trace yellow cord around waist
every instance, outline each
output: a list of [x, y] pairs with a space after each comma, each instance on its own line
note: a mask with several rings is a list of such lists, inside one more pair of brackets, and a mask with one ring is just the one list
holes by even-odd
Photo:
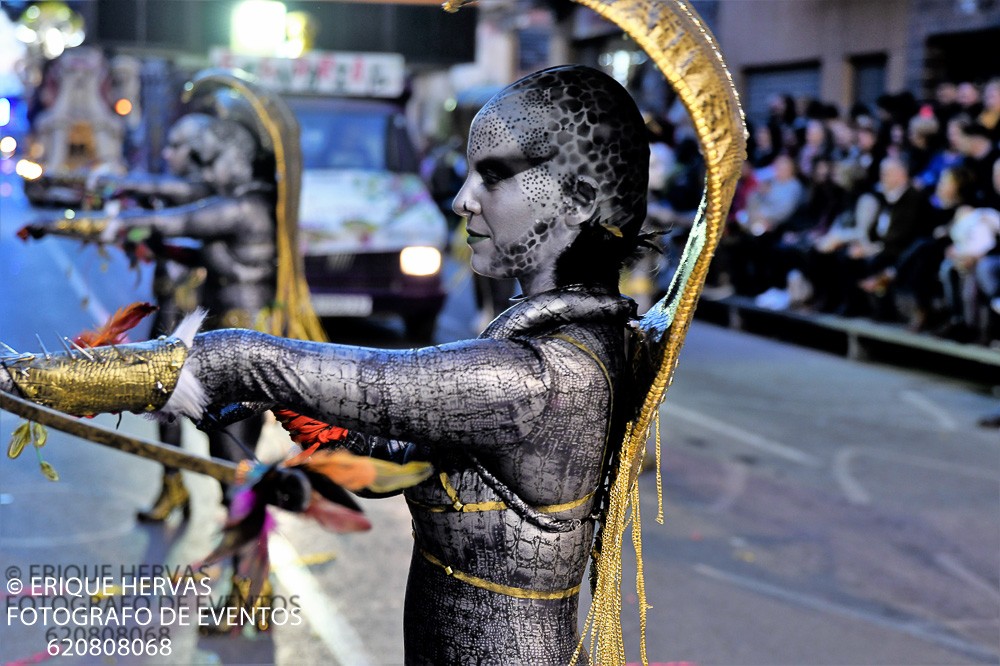
[[447, 575], [472, 586], [507, 596], [524, 599], [545, 600], [552, 600], [568, 598], [577, 595], [580, 589], [580, 584], [568, 589], [551, 591], [541, 591], [498, 584], [454, 569], [423, 549], [418, 547], [419, 551], [427, 561], [442, 569]]
[[[491, 501], [464, 503], [459, 500], [457, 489], [449, 482], [447, 473], [443, 472], [438, 475], [442, 485], [452, 503], [441, 505], [429, 505], [407, 498], [409, 504], [432, 513], [440, 513], [452, 511], [464, 513], [507, 510], [508, 506], [504, 501]], [[583, 497], [563, 503], [533, 507], [537, 512], [546, 514], [555, 513], [578, 507], [586, 503], [595, 495], [593, 491]]]

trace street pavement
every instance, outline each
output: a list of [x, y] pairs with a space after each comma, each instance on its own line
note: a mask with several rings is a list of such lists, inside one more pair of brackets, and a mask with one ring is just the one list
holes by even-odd
[[[706, 665], [1000, 664], [1000, 434], [975, 427], [976, 418], [1000, 406], [989, 388], [885, 366], [864, 364], [730, 330], [694, 323], [662, 413], [664, 523], [658, 525], [655, 473], [641, 477], [644, 569], [650, 611], [646, 630], [649, 662]], [[21, 606], [52, 601], [43, 594], [12, 593], [8, 582], [62, 566], [63, 583], [74, 576], [71, 566], [120, 575], [142, 565], [185, 566], [210, 551], [224, 518], [215, 481], [186, 474], [195, 496], [193, 520], [152, 527], [135, 523], [134, 512], [154, 497], [160, 476], [157, 465], [53, 432], [41, 453], [61, 475], [56, 484], [43, 478], [32, 449], [15, 460], [0, 459], [0, 566], [4, 574], [5, 621], [0, 624], [0, 663], [33, 663], [46, 660], [46, 639], [90, 627], [30, 624]], [[197, 618], [158, 617], [148, 628], [158, 650], [169, 637], [171, 655], [142, 655], [59, 657], [60, 663], [175, 664], [398, 664], [402, 662], [402, 606], [411, 539], [406, 505], [398, 499], [362, 502], [374, 528], [363, 534], [332, 535], [294, 515], [281, 514], [270, 543], [276, 594], [297, 613], [265, 635], [199, 637]], [[0, 200], [0, 339], [20, 350], [38, 350], [37, 332], [51, 350], [57, 335], [74, 335], [119, 307], [149, 294], [149, 271], [133, 272], [119, 255], [55, 239], [25, 245], [12, 235], [33, 214], [15, 188]], [[452, 292], [438, 327], [437, 342], [473, 335], [477, 324], [467, 269], [452, 261], [446, 277]], [[225, 571], [207, 569], [212, 595], [108, 591], [120, 604], [197, 607], [224, 592]], [[330, 331], [348, 342], [386, 346], [407, 346], [397, 323], [333, 322]], [[638, 599], [626, 564], [623, 616], [630, 659], [638, 660]], [[259, 456], [272, 460], [288, 450], [288, 441], [272, 423], [265, 431]], [[125, 432], [153, 438], [154, 424], [137, 416], [124, 415], [119, 426]], [[200, 432], [186, 428], [185, 448], [204, 454], [208, 446]], [[0, 443], [5, 443], [20, 420], [6, 413], [0, 415]], [[102, 629], [133, 631], [137, 624], [106, 622]], [[115, 428], [118, 418], [104, 415], [94, 421]]]

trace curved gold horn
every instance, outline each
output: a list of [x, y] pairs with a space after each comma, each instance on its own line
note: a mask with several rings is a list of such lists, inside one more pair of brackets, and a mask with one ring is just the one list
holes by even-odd
[[622, 601], [622, 548], [628, 524], [632, 524], [632, 539], [638, 565], [636, 582], [640, 620], [640, 659], [646, 664], [646, 601], [643, 567], [638, 476], [644, 458], [651, 424], [657, 422], [656, 453], [657, 490], [661, 505], [657, 520], [662, 523], [662, 496], [660, 481], [659, 409], [669, 385], [715, 249], [719, 241], [746, 154], [746, 129], [738, 97], [713, 36], [693, 10], [682, 0], [576, 0], [621, 27], [644, 49], [673, 87], [691, 117], [706, 164], [706, 181], [704, 195], [677, 270], [665, 296], [642, 317], [639, 326], [644, 339], [637, 350], [634, 366], [637, 395], [645, 395], [635, 420], [628, 424], [610, 491], [598, 555], [593, 563], [597, 573], [587, 627], [591, 635], [590, 652], [594, 663], [625, 663], [626, 657], [621, 623]]
[[692, 120], [706, 164], [706, 181], [703, 199], [683, 253], [679, 267], [666, 295], [643, 317], [640, 326], [645, 336], [643, 365], [654, 374], [640, 373], [639, 380], [650, 388], [633, 429], [645, 435], [669, 385], [685, 335], [703, 286], [709, 263], [721, 234], [746, 154], [746, 140], [743, 114], [738, 97], [713, 36], [694, 11], [682, 0], [576, 0], [619, 26], [635, 40], [651, 58], [677, 93]]

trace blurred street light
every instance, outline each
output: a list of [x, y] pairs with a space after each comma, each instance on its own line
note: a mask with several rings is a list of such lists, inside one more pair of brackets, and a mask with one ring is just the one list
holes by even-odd
[[248, 56], [298, 58], [312, 50], [317, 27], [313, 17], [306, 12], [300, 11], [288, 12], [284, 3], [277, 0], [245, 0], [234, 7], [231, 17], [230, 36], [230, 49], [234, 54]]
[[80, 15], [62, 2], [44, 2], [29, 7], [24, 11], [18, 20], [15, 32], [16, 36], [31, 49], [39, 49], [45, 58], [52, 59], [61, 55], [66, 48], [70, 48], [81, 45], [85, 37], [84, 21]]
[[286, 40], [286, 8], [284, 3], [274, 0], [245, 0], [234, 8], [231, 19], [230, 46], [235, 53], [245, 55], [274, 56], [279, 54]]

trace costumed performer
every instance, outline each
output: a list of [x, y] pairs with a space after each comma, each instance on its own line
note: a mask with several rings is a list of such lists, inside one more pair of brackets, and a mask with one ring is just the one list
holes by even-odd
[[[16, 391], [38, 402], [78, 414], [120, 410], [178, 412], [209, 419], [236, 401], [282, 406], [352, 429], [350, 449], [388, 459], [430, 460], [439, 473], [404, 493], [412, 510], [415, 538], [403, 619], [407, 663], [569, 663], [587, 661], [577, 629], [577, 599], [588, 555], [594, 553], [597, 576], [587, 625], [594, 634], [590, 653], [599, 664], [626, 662], [621, 625], [622, 537], [629, 523], [640, 566], [637, 578], [641, 635], [645, 630], [645, 599], [641, 573], [637, 479], [651, 426], [669, 383], [745, 158], [745, 132], [739, 103], [714, 40], [697, 15], [680, 0], [579, 0], [633, 36], [668, 79], [691, 114], [707, 164], [704, 200], [668, 293], [632, 328], [633, 304], [616, 293], [621, 263], [643, 243], [638, 231], [645, 213], [649, 154], [640, 114], [619, 84], [593, 69], [566, 66], [531, 75], [500, 92], [476, 117], [469, 143], [470, 172], [455, 205], [469, 216], [474, 270], [519, 280], [524, 297], [490, 324], [479, 339], [416, 350], [382, 350], [281, 339], [246, 330], [224, 330], [145, 343], [140, 352], [150, 362], [123, 367], [112, 350], [51, 355], [24, 354], [3, 360], [0, 389]], [[102, 381], [119, 389], [98, 394], [86, 389]], [[463, 0], [448, 0], [446, 9], [456, 9]]]
[[[123, 210], [113, 217], [86, 217], [41, 221], [25, 228], [34, 237], [49, 234], [120, 244], [125, 237], [190, 238], [201, 242], [194, 261], [206, 269], [199, 302], [207, 310], [206, 329], [260, 326], [274, 302], [276, 273], [275, 193], [273, 156], [267, 154], [249, 129], [236, 120], [199, 114], [182, 128], [192, 132], [193, 160], [202, 163], [201, 178], [212, 190], [211, 196], [198, 198], [190, 203], [149, 210], [137, 209]], [[222, 428], [207, 428], [210, 456], [237, 462], [252, 456], [263, 427], [263, 414], [254, 413]], [[190, 499], [178, 475], [165, 477], [166, 496], [159, 497], [150, 512], [152, 518], [165, 517], [178, 508], [187, 513]], [[229, 606], [241, 606], [239, 594], [250, 586], [238, 563], [234, 561]], [[222, 484], [223, 503], [228, 506], [232, 489]], [[184, 184], [170, 179], [169, 187], [184, 193]], [[188, 183], [188, 194], [201, 190], [202, 183]]]
[[[167, 173], [163, 175], [131, 172], [123, 176], [104, 174], [89, 178], [85, 188], [89, 192], [101, 192], [103, 200], [128, 200], [136, 202], [148, 210], [193, 203], [214, 193], [203, 172], [207, 160], [199, 153], [200, 137], [215, 120], [211, 116], [201, 113], [190, 113], [181, 117], [170, 127], [162, 154]], [[151, 326], [153, 336], [166, 335], [175, 330], [184, 314], [192, 312], [198, 305], [196, 255], [194, 248], [172, 245], [157, 234], [153, 234], [142, 243], [152, 252], [153, 267], [152, 294], [157, 307]], [[180, 511], [185, 518], [190, 517], [190, 494], [178, 469], [164, 466], [160, 488], [151, 508], [137, 512], [137, 518], [143, 522], [157, 523], [165, 521], [174, 511]], [[181, 447], [182, 432], [180, 420], [158, 422], [159, 439], [163, 443]], [[48, 225], [37, 224], [26, 227], [27, 234], [37, 238], [49, 233]], [[71, 227], [62, 231], [66, 235], [79, 237]], [[62, 219], [53, 226], [63, 225]]]
[[[649, 151], [643, 119], [628, 93], [610, 77], [590, 68], [567, 66], [532, 74], [504, 89], [478, 113], [469, 135], [469, 176], [455, 200], [456, 211], [468, 216], [473, 269], [491, 277], [518, 279], [524, 298], [489, 325], [479, 339], [416, 350], [384, 350], [283, 339], [248, 330], [215, 330], [196, 336], [181, 373], [202, 386], [209, 413], [235, 402], [279, 405], [352, 430], [351, 447], [371, 455], [432, 461], [439, 474], [404, 493], [413, 514], [414, 542], [404, 615], [405, 652], [409, 663], [451, 663], [470, 660], [497, 663], [565, 664], [574, 659], [579, 645], [578, 594], [593, 543], [611, 453], [635, 404], [624, 395], [628, 325], [635, 314], [634, 304], [617, 293], [619, 270], [640, 244], [639, 229], [645, 217]], [[240, 235], [249, 236], [245, 216], [255, 211], [233, 196], [180, 209], [119, 219], [121, 225], [145, 224], [194, 236], [205, 216], [218, 228], [241, 213]], [[163, 376], [118, 404], [75, 405], [76, 411], [143, 409], [148, 405], [170, 411], [184, 399], [175, 378]], [[13, 360], [0, 380], [0, 387], [45, 402], [34, 383], [44, 372]], [[78, 357], [64, 370], [86, 384], [86, 358]], [[129, 372], [146, 372], [146, 368], [119, 368], [123, 385]], [[159, 347], [176, 346], [177, 340], [163, 340]]]

